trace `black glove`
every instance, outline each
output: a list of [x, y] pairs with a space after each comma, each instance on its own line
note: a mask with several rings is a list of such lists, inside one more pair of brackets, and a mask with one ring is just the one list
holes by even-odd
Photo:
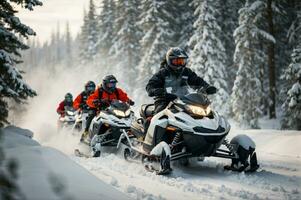
[[152, 96], [164, 96], [166, 92], [164, 88], [156, 88], [152, 90]]
[[130, 106], [132, 106], [136, 103], [130, 99], [129, 98], [128, 102]]
[[165, 96], [168, 101], [172, 101], [176, 99], [177, 97], [177, 95], [170, 93], [166, 93]]
[[206, 88], [206, 92], [209, 96], [211, 94], [215, 94], [217, 92], [217, 88], [213, 86], [209, 86]]
[[110, 104], [108, 100], [106, 99], [100, 99], [102, 100], [97, 99], [93, 101], [93, 104], [97, 107], [104, 105], [109, 105]]

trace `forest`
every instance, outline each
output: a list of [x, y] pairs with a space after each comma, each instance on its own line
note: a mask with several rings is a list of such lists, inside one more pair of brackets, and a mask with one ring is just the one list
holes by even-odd
[[250, 128], [260, 128], [258, 121], [262, 118], [277, 119], [281, 122], [281, 129], [301, 129], [301, 39], [300, 35], [301, 27], [301, 2], [297, 0], [186, 0], [179, 1], [173, 0], [104, 0], [100, 1], [90, 0], [88, 9], [83, 10], [84, 16], [81, 30], [75, 38], [71, 36], [68, 23], [62, 28], [59, 24], [49, 41], [41, 43], [37, 37], [26, 42], [30, 49], [21, 53], [24, 63], [19, 65], [21, 69], [27, 72], [35, 68], [44, 68], [53, 74], [59, 73], [57, 66], [63, 66], [67, 68], [80, 68], [84, 70], [86, 65], [94, 67], [96, 73], [100, 72], [108, 74], [122, 73], [122, 82], [137, 102], [142, 102], [146, 96], [145, 86], [152, 74], [159, 70], [161, 61], [169, 47], [180, 46], [188, 52], [189, 58], [188, 67], [192, 69], [209, 83], [218, 88], [218, 92], [212, 99], [214, 108], [221, 113], [234, 119], [243, 127]]

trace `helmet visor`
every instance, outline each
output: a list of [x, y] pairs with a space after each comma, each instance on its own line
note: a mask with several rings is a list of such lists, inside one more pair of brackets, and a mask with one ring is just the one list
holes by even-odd
[[172, 65], [180, 67], [185, 66], [186, 62], [187, 59], [185, 58], [173, 58], [175, 59], [171, 59], [171, 63]]
[[65, 100], [67, 102], [72, 102], [73, 100], [73, 98], [71, 97], [66, 97]]
[[95, 90], [95, 87], [91, 86], [87, 86], [89, 87], [86, 87], [86, 90], [91, 92]]
[[106, 87], [109, 89], [115, 89], [116, 87], [116, 82], [110, 82], [106, 84]]

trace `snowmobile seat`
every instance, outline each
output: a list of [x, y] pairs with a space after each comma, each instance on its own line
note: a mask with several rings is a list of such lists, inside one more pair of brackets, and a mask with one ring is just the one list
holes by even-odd
[[143, 104], [141, 107], [140, 112], [140, 116], [144, 119], [146, 119], [153, 116], [154, 114], [155, 109], [155, 105], [153, 104]]

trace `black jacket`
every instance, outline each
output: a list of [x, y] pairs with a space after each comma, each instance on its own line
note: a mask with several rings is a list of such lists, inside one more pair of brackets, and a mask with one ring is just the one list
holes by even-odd
[[[152, 97], [157, 96], [164, 95], [165, 83], [165, 78], [171, 74], [174, 73], [166, 64], [161, 64], [161, 67], [159, 71], [152, 76], [152, 77], [149, 81], [146, 86], [146, 92], [147, 90], [149, 96]], [[181, 76], [186, 78], [186, 82], [182, 84], [184, 85], [183, 86], [187, 85], [187, 84], [192, 87], [204, 87], [206, 88], [210, 85], [189, 68], [185, 67], [181, 73], [180, 74], [176, 74], [176, 76]], [[158, 94], [158, 88], [161, 88], [162, 94]]]

